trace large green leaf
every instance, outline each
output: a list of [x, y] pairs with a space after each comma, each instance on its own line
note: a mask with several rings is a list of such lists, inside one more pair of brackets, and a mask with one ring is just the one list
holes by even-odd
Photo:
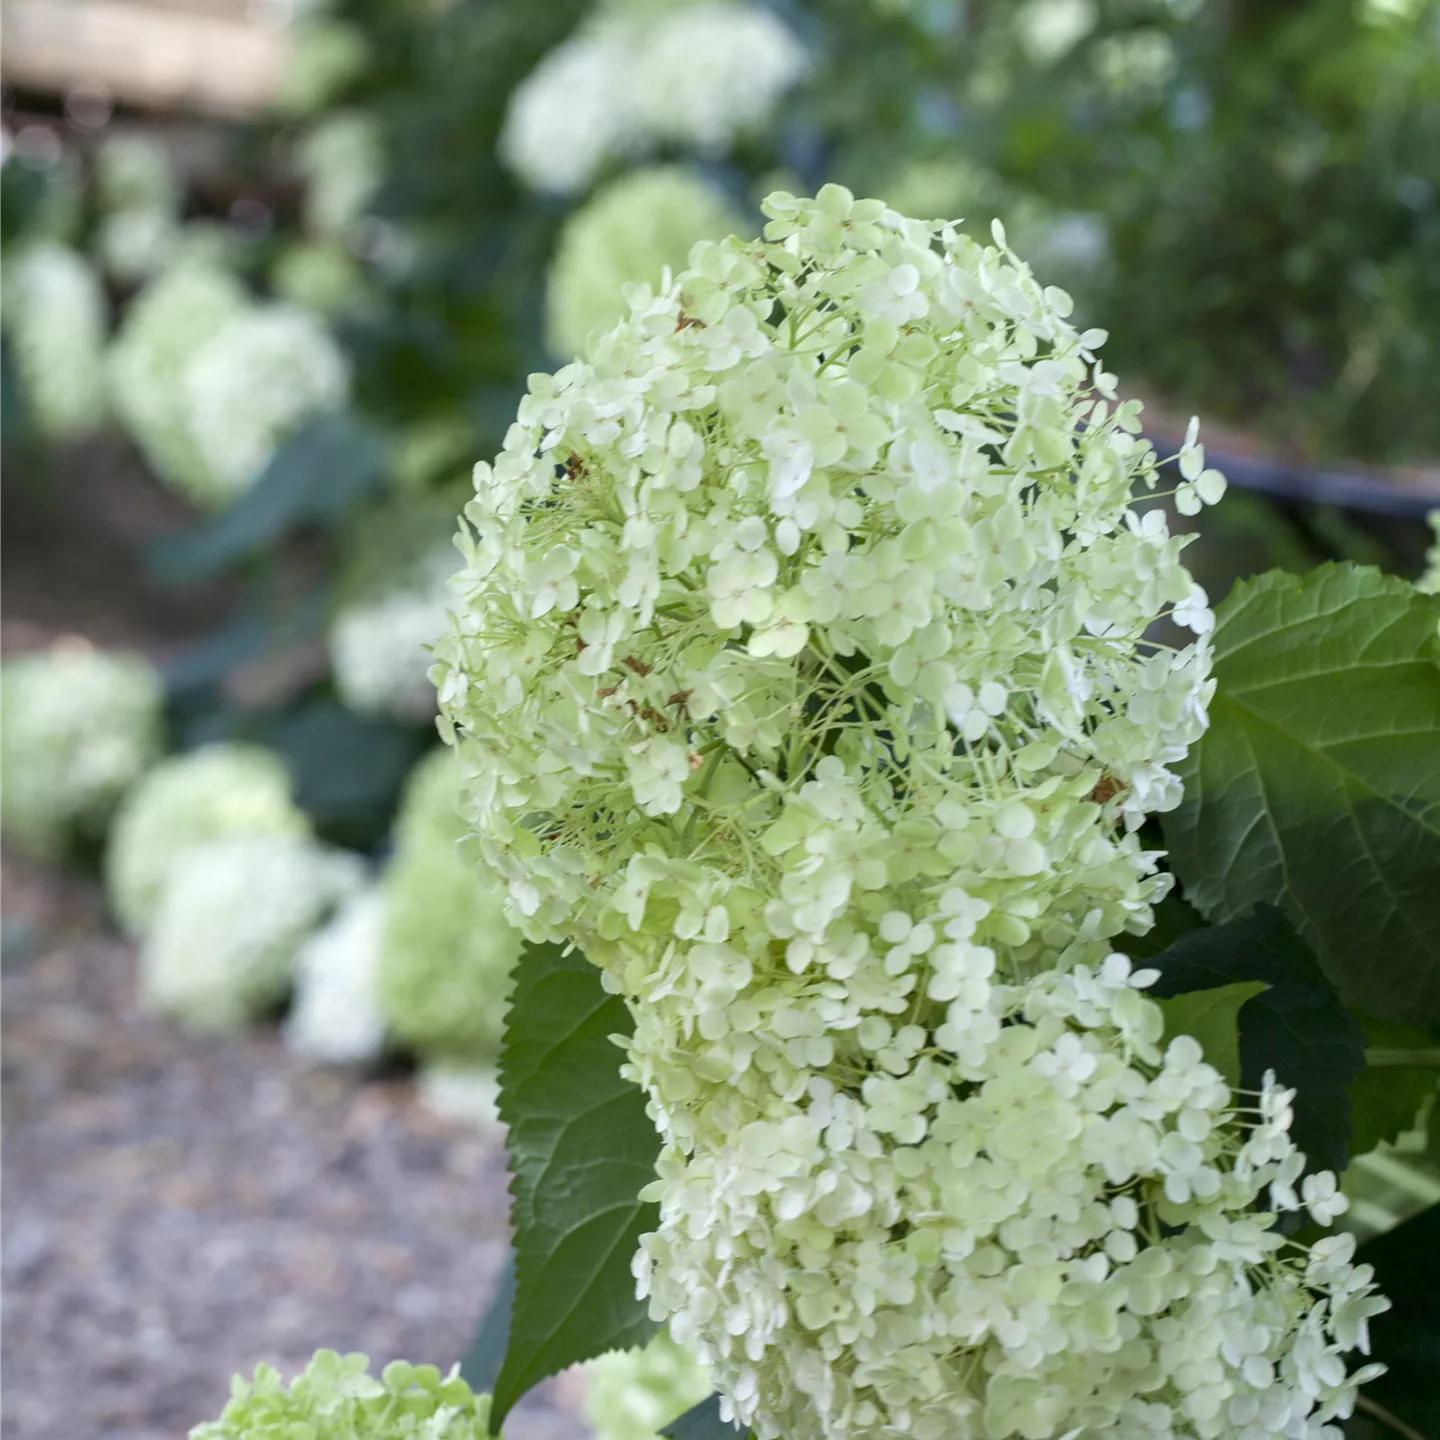
[[549, 1375], [603, 1352], [646, 1344], [657, 1329], [636, 1297], [631, 1265], [640, 1236], [658, 1224], [657, 1206], [638, 1201], [639, 1190], [653, 1179], [660, 1143], [638, 1087], [620, 1075], [621, 1054], [612, 1037], [629, 1033], [633, 1024], [622, 1000], [603, 989], [598, 971], [578, 954], [550, 945], [528, 948], [518, 969], [501, 1062], [500, 1114], [508, 1127], [517, 1275], [508, 1346], [495, 1386], [492, 1423], [496, 1426], [525, 1391]]
[[1241, 1080], [1239, 1017], [1242, 1006], [1268, 989], [1263, 982], [1233, 982], [1213, 988], [1191, 991], [1157, 1000], [1164, 1014], [1166, 1039], [1185, 1034], [1199, 1042], [1205, 1058], [1232, 1087], [1239, 1087]]
[[1241, 1084], [1257, 1089], [1267, 1070], [1274, 1070], [1280, 1083], [1296, 1091], [1292, 1136], [1314, 1167], [1341, 1171], [1348, 1164], [1352, 1082], [1364, 1067], [1362, 1035], [1313, 953], [1277, 909], [1267, 906], [1236, 922], [1187, 932], [1151, 962], [1161, 974], [1149, 993], [1166, 1005], [1179, 1003], [1164, 997], [1216, 993], [1215, 988], [1260, 981], [1268, 988], [1245, 1003], [1238, 1013]]
[[1282, 907], [1353, 1007], [1384, 1019], [1428, 1025], [1440, 1018], [1440, 614], [1440, 601], [1369, 568], [1328, 564], [1302, 579], [1277, 571], [1238, 586], [1219, 611], [1215, 642], [1217, 688], [1208, 732], [1181, 767], [1185, 801], [1164, 820], [1165, 838], [1187, 899], [1211, 921], [1234, 920], [1260, 901]]
[[[1385, 1363], [1389, 1371], [1361, 1392], [1424, 1436], [1440, 1436], [1440, 1294], [1440, 1207], [1432, 1207], [1359, 1248], [1357, 1259], [1374, 1266], [1379, 1291], [1390, 1299], [1393, 1309], [1370, 1322], [1373, 1357]], [[1371, 1433], [1393, 1436], [1394, 1429], [1377, 1424]]]
[[[1393, 1142], [1401, 1134], [1416, 1127], [1423, 1106], [1436, 1091], [1438, 1076], [1433, 1068], [1390, 1063], [1365, 1069], [1351, 1085], [1355, 1132], [1352, 1153], [1361, 1155], [1382, 1142]], [[1362, 1022], [1367, 1046], [1385, 1051], [1422, 1053], [1435, 1045], [1435, 1036], [1409, 1027], [1389, 1025], [1367, 1019]]]

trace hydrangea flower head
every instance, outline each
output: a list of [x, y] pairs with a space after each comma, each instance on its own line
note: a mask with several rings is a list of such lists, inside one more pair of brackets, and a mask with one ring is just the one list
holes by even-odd
[[374, 1061], [381, 1055], [385, 1040], [384, 1025], [376, 1004], [376, 984], [384, 912], [381, 896], [372, 888], [347, 901], [324, 928], [307, 940], [297, 955], [294, 967], [295, 997], [285, 1025], [285, 1040], [293, 1053], [322, 1064], [355, 1065]]
[[384, 917], [377, 987], [378, 1008], [392, 1036], [428, 1061], [493, 1062], [498, 1054], [513, 969], [522, 945], [521, 935], [505, 918], [503, 885], [496, 878], [478, 872], [475, 863], [457, 850], [464, 828], [457, 812], [461, 777], [454, 755], [443, 747], [420, 763], [410, 778], [397, 822], [394, 855], [382, 881]]
[[231, 1397], [218, 1419], [190, 1429], [190, 1440], [345, 1440], [489, 1440], [490, 1396], [474, 1394], [455, 1369], [444, 1375], [434, 1366], [395, 1361], [386, 1366], [377, 1379], [369, 1373], [367, 1356], [320, 1350], [288, 1387], [273, 1366], [259, 1365], [251, 1382], [237, 1376], [232, 1383]]
[[547, 344], [556, 356], [580, 355], [592, 333], [608, 331], [625, 311], [625, 287], [639, 281], [658, 283], [665, 268], [682, 269], [696, 240], [715, 240], [744, 229], [744, 221], [716, 190], [683, 166], [657, 166], [630, 173], [603, 189], [568, 218], [561, 232], [547, 282]]
[[161, 679], [149, 662], [139, 655], [104, 651], [75, 638], [41, 652], [6, 660], [0, 670], [0, 823], [7, 840], [42, 858], [58, 857], [79, 830], [97, 834], [123, 796], [161, 753]]
[[60, 243], [43, 240], [27, 245], [5, 267], [4, 303], [6, 328], [29, 413], [40, 435], [53, 440], [77, 437], [97, 429], [105, 417], [104, 350], [108, 312], [102, 284], [94, 269], [80, 253]]
[[216, 265], [194, 260], [174, 266], [149, 284], [130, 306], [107, 359], [113, 410], [159, 480], [197, 504], [210, 507], [228, 498], [229, 490], [213, 473], [194, 430], [184, 376], [196, 354], [230, 320], [244, 312], [248, 302], [242, 286], [231, 274]]
[[291, 987], [297, 953], [337, 906], [360, 888], [363, 871], [358, 860], [293, 835], [251, 834], [226, 837], [186, 850], [167, 875], [155, 916], [141, 947], [139, 974], [141, 995], [150, 1006], [190, 1029], [217, 1032], [235, 1031], [280, 1003]]
[[663, 1330], [648, 1345], [639, 1349], [609, 1352], [585, 1364], [584, 1416], [598, 1440], [657, 1440], [661, 1429], [713, 1391], [707, 1371]]
[[195, 441], [214, 485], [211, 498], [216, 504], [230, 499], [255, 482], [280, 444], [307, 419], [342, 406], [349, 391], [349, 365], [323, 321], [312, 312], [279, 303], [250, 306], [227, 321], [196, 352], [184, 371], [183, 385]]
[[[1283, 1091], [1235, 1097], [1188, 1036], [1165, 1043], [1161, 1015], [1109, 938], [1148, 927], [1168, 883], [1137, 831], [1180, 798], [1173, 767], [1207, 723], [1210, 612], [1158, 510], [1134, 502], [1157, 483], [1157, 460], [1096, 354], [1105, 334], [1071, 326], [1069, 296], [1039, 284], [996, 227], [992, 246], [827, 185], [813, 201], [772, 194], [764, 242], [702, 244], [669, 284], [631, 290], [629, 314], [578, 363], [532, 381], [500, 457], [479, 465], [461, 533], [456, 618], [432, 673], [468, 779], [463, 811], [528, 937], [577, 943], [636, 1017], [628, 1060], [664, 1142], [651, 1197], [661, 1214], [635, 1265], [653, 1314], [711, 1370], [727, 1409], [765, 1440], [1045, 1440], [1084, 1429], [1126, 1440], [1316, 1440], [1354, 1401], [1342, 1358], [1382, 1305], [1343, 1247], [1287, 1252], [1271, 1211], [1332, 1201], [1322, 1182], [1302, 1200]], [[1224, 490], [1193, 434], [1180, 454], [1184, 506], [1198, 510]], [[1181, 650], [1145, 638], [1165, 613], [1196, 637]], [[1237, 1119], [1244, 1098], [1262, 1118], [1247, 1132]]]
[[106, 887], [111, 906], [125, 931], [134, 937], [145, 933], [154, 918], [166, 880], [186, 852], [197, 846], [223, 838], [246, 835], [308, 837], [309, 822], [292, 800], [289, 772], [279, 756], [260, 747], [236, 743], [218, 743], [166, 759], [154, 768], [126, 799], [111, 830], [106, 857]]
[[1440, 594], [1440, 507], [1430, 511], [1426, 517], [1434, 538], [1426, 553], [1426, 569], [1416, 582], [1416, 588], [1423, 593]]

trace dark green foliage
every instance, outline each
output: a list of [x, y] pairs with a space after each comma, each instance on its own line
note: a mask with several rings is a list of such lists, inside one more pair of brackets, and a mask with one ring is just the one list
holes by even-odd
[[1266, 1070], [1274, 1070], [1280, 1083], [1296, 1090], [1292, 1136], [1313, 1167], [1342, 1171], [1348, 1162], [1351, 1119], [1350, 1085], [1364, 1064], [1361, 1034], [1310, 950], [1276, 909], [1262, 906], [1245, 919], [1187, 933], [1151, 962], [1161, 975], [1149, 993], [1158, 999], [1247, 982], [1261, 982], [1267, 987], [1239, 1009], [1240, 1079], [1245, 1088], [1257, 1089]]
[[668, 1440], [744, 1440], [751, 1433], [721, 1419], [718, 1396], [711, 1395], [664, 1427], [661, 1433]]
[[660, 1142], [638, 1087], [620, 1075], [621, 1054], [612, 1037], [629, 1033], [633, 1025], [622, 999], [603, 990], [599, 972], [577, 953], [547, 945], [528, 948], [518, 967], [501, 1064], [500, 1114], [508, 1126], [517, 1280], [507, 1352], [494, 1385], [496, 1426], [525, 1391], [551, 1374], [606, 1351], [643, 1345], [657, 1329], [636, 1296], [631, 1264], [640, 1237], [659, 1223], [656, 1206], [638, 1201], [639, 1190], [653, 1178]]
[[1217, 687], [1209, 730], [1179, 769], [1186, 791], [1181, 807], [1164, 818], [1164, 833], [1187, 899], [1211, 921], [1235, 920], [1260, 902], [1279, 906], [1296, 926], [1353, 1009], [1394, 1021], [1427, 1024], [1440, 1020], [1440, 911], [1433, 902], [1440, 870], [1440, 602], [1371, 569], [1330, 564], [1301, 579], [1276, 571], [1239, 586], [1220, 608], [1214, 640]]

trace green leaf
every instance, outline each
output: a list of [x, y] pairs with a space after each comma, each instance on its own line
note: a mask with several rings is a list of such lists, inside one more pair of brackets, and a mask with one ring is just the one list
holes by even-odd
[[1406, 582], [1352, 565], [1326, 565], [1302, 579], [1277, 571], [1239, 585], [1219, 610], [1214, 640], [1216, 686], [1209, 731], [1180, 768], [1186, 797], [1162, 823], [1172, 862], [1191, 903], [1211, 921], [1233, 920], [1261, 901], [1282, 907], [1353, 1008], [1392, 1021], [1427, 1024], [1440, 1020], [1440, 746], [1440, 599], [1421, 595]]
[[460, 1364], [461, 1375], [476, 1393], [488, 1393], [493, 1391], [508, 1346], [516, 1288], [516, 1256], [511, 1248], [500, 1273], [493, 1297]]
[[1440, 1435], [1440, 1267], [1440, 1207], [1432, 1207], [1359, 1248], [1356, 1261], [1373, 1264], [1380, 1293], [1390, 1298], [1392, 1310], [1371, 1320], [1372, 1357], [1387, 1364], [1388, 1372], [1365, 1387], [1363, 1393], [1425, 1436]]
[[304, 525], [333, 524], [384, 483], [389, 460], [382, 436], [372, 425], [349, 412], [318, 416], [278, 447], [260, 478], [231, 505], [188, 531], [153, 542], [146, 550], [146, 562], [152, 576], [163, 585], [186, 585], [211, 577], [231, 565], [270, 546]]
[[745, 1440], [752, 1433], [720, 1418], [719, 1395], [711, 1395], [665, 1426], [660, 1433], [667, 1440]]
[[[1433, 1069], [1388, 1065], [1364, 1069], [1351, 1084], [1355, 1134], [1352, 1149], [1355, 1155], [1363, 1154], [1384, 1142], [1392, 1142], [1401, 1134], [1416, 1127], [1422, 1107], [1435, 1091], [1440, 1078]], [[1434, 1044], [1433, 1038], [1424, 1031], [1367, 1020], [1362, 1021], [1367, 1047], [1418, 1051]]]
[[1237, 982], [1210, 989], [1188, 992], [1169, 998], [1160, 998], [1157, 1002], [1164, 1013], [1166, 1038], [1187, 1034], [1199, 1041], [1206, 1061], [1218, 1071], [1232, 1087], [1240, 1086], [1241, 1072], [1239, 1029], [1239, 1012], [1244, 1005], [1267, 988], [1263, 982]]
[[660, 1142], [639, 1088], [619, 1074], [622, 1056], [612, 1037], [630, 1033], [632, 1022], [623, 1000], [604, 991], [598, 970], [577, 953], [547, 945], [528, 948], [518, 968], [501, 1061], [500, 1113], [509, 1129], [517, 1281], [507, 1353], [495, 1385], [492, 1424], [496, 1427], [524, 1392], [547, 1376], [606, 1351], [644, 1345], [657, 1329], [636, 1297], [631, 1265], [641, 1235], [658, 1225], [658, 1207], [638, 1200], [639, 1189], [653, 1180]]
[[1312, 953], [1278, 909], [1263, 905], [1245, 919], [1184, 934], [1152, 962], [1161, 974], [1148, 993], [1158, 999], [1246, 981], [1261, 982], [1268, 986], [1239, 1012], [1240, 1077], [1243, 1087], [1257, 1090], [1267, 1070], [1275, 1070], [1279, 1082], [1296, 1091], [1291, 1135], [1315, 1168], [1342, 1171], [1348, 1162], [1351, 1127], [1351, 1085], [1364, 1066], [1362, 1033]]

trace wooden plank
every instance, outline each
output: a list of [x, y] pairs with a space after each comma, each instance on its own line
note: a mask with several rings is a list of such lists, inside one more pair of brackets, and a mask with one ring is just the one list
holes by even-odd
[[244, 116], [262, 109], [275, 89], [287, 40], [285, 29], [274, 20], [248, 18], [225, 0], [203, 9], [123, 0], [2, 0], [4, 50], [0, 52], [0, 73], [8, 83], [46, 92], [62, 93], [81, 81], [104, 86], [120, 102], [152, 108], [187, 110], [211, 115]]

